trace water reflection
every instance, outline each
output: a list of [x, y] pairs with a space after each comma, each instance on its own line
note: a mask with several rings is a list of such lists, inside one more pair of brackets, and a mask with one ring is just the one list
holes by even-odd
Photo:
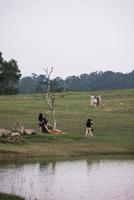
[[134, 185], [134, 161], [110, 161], [100, 160], [96, 161], [86, 160], [81, 161], [72, 161], [49, 163], [43, 165], [39, 163], [33, 164], [29, 164], [18, 166], [19, 165], [0, 166], [0, 191], [3, 192], [15, 194], [20, 195], [24, 197], [28, 200], [82, 200], [105, 200], [109, 199], [110, 200], [116, 199], [117, 200], [134, 200], [134, 193], [133, 189]]

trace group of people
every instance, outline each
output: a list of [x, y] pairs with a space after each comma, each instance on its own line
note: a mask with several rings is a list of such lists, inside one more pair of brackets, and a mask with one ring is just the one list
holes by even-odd
[[96, 95], [94, 94], [90, 96], [90, 105], [93, 106], [97, 106], [101, 105], [101, 96], [100, 95]]
[[[43, 133], [56, 134], [62, 134], [62, 131], [58, 129], [54, 129], [48, 122], [47, 116], [45, 115], [42, 114], [44, 113], [40, 113], [38, 117], [39, 126], [41, 130]], [[88, 119], [86, 123], [86, 127], [85, 136], [87, 137], [94, 138], [93, 131], [93, 123], [92, 119]]]
[[42, 114], [44, 113], [40, 113], [38, 117], [39, 126], [42, 132], [44, 133], [48, 133], [52, 134], [50, 133], [57, 134], [62, 134], [62, 131], [58, 129], [54, 129], [48, 122], [47, 116], [45, 115]]

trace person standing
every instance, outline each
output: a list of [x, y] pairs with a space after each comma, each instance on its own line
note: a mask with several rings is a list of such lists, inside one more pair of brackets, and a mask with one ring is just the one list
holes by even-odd
[[99, 95], [97, 95], [97, 106], [100, 106], [101, 104], [101, 96]]
[[94, 104], [94, 95], [91, 95], [90, 98], [90, 106], [93, 106]]
[[88, 137], [86, 136], [93, 138], [94, 138], [93, 131], [92, 133], [93, 129], [93, 123], [92, 119], [88, 119], [86, 123], [86, 129], [85, 136]]

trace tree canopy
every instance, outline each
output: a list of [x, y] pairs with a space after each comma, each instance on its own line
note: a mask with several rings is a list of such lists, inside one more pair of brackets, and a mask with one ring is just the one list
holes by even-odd
[[9, 61], [5, 61], [2, 56], [2, 54], [0, 51], [0, 94], [14, 94], [18, 93], [18, 82], [21, 77], [21, 73], [18, 67], [17, 63], [18, 62], [13, 59], [12, 59]]

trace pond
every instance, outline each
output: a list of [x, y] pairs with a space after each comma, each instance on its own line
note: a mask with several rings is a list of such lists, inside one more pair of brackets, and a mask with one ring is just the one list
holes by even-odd
[[26, 200], [91, 200], [134, 200], [134, 160], [77, 160], [75, 161], [68, 161], [52, 162], [44, 164], [40, 163], [17, 165], [13, 164], [4, 166], [0, 165], [0, 192], [15, 194], [25, 197]]

